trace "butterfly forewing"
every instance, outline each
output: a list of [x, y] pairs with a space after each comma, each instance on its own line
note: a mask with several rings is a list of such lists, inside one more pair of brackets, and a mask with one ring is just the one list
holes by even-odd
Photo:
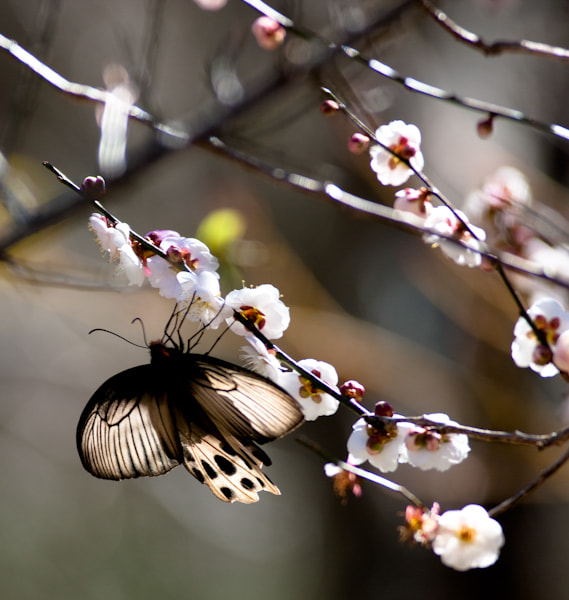
[[165, 473], [180, 463], [181, 452], [174, 420], [171, 414], [165, 390], [157, 390], [153, 375], [153, 367], [149, 364], [122, 372], [105, 382], [95, 393], [81, 415], [77, 432], [77, 445], [83, 465], [90, 473], [98, 477], [115, 480], [143, 476], [153, 476]]
[[191, 392], [214, 423], [235, 436], [246, 435], [252, 439], [261, 443], [277, 439], [289, 433], [303, 422], [303, 415], [298, 405], [290, 395], [270, 381], [250, 371], [208, 356], [198, 356], [188, 355], [195, 366], [192, 367], [193, 374], [188, 381]]

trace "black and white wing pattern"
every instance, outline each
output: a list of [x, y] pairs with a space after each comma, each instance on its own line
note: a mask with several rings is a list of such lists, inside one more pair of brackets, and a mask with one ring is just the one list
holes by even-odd
[[303, 415], [297, 402], [286, 392], [269, 380], [251, 371], [207, 355], [189, 355], [190, 359], [188, 385], [190, 393], [198, 402], [208, 416], [221, 430], [237, 437], [246, 436], [259, 443], [265, 443], [279, 438], [291, 432], [303, 422]]
[[123, 371], [106, 381], [94, 394], [81, 415], [77, 431], [77, 447], [83, 466], [93, 475], [100, 478], [117, 480], [142, 476], [156, 476], [165, 473], [181, 463], [182, 455], [175, 423], [171, 413], [165, 388], [159, 389], [153, 376], [155, 369], [149, 364]]
[[276, 439], [290, 432], [303, 422], [303, 416], [295, 400], [283, 390], [268, 380], [250, 371], [206, 355], [195, 355], [156, 343], [152, 346], [152, 363], [124, 371], [109, 379], [96, 391], [81, 415], [77, 432], [77, 444], [80, 457], [85, 469], [97, 477], [114, 480], [163, 474], [181, 463], [199, 481], [207, 485], [216, 497], [226, 502], [256, 503], [259, 491], [281, 494], [273, 482], [262, 472], [261, 467], [270, 465], [270, 458], [257, 445]]

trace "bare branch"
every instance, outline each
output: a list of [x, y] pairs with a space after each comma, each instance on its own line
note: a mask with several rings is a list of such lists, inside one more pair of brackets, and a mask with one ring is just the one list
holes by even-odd
[[433, 19], [456, 39], [465, 44], [483, 52], [486, 56], [495, 56], [504, 53], [515, 53], [536, 56], [563, 61], [564, 62], [569, 62], [569, 50], [561, 47], [553, 46], [543, 43], [526, 40], [512, 41], [496, 41], [492, 43], [486, 43], [476, 34], [464, 28], [451, 19], [448, 15], [433, 4], [428, 0], [418, 0], [425, 10]]

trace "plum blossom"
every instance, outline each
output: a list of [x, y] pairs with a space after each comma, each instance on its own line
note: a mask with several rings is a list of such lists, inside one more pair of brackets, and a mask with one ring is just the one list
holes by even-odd
[[[523, 244], [523, 253], [524, 257], [535, 263], [549, 276], [569, 282], [569, 247], [564, 244], [552, 246], [537, 237], [532, 237]], [[548, 297], [556, 298], [561, 302], [566, 301], [568, 297], [566, 289], [547, 280], [537, 279], [521, 278], [518, 287], [528, 291], [532, 302]]]
[[569, 330], [565, 330], [559, 337], [553, 353], [553, 361], [557, 368], [565, 373], [569, 373]]
[[[443, 252], [457, 264], [472, 267], [477, 267], [481, 265], [483, 259], [478, 251], [483, 251], [486, 235], [484, 230], [469, 223], [468, 217], [460, 211], [454, 211], [446, 206], [437, 206], [431, 210], [424, 223], [425, 227], [460, 241], [463, 245], [456, 244], [451, 241], [430, 233], [424, 234], [423, 238], [425, 242], [435, 247], [439, 246]], [[472, 249], [463, 246], [468, 246]]]
[[136, 285], [140, 286], [144, 282], [145, 274], [143, 263], [137, 254], [130, 238], [130, 227], [124, 222], [111, 223], [106, 217], [95, 213], [89, 219], [89, 226], [95, 233], [99, 244], [102, 250], [108, 252], [110, 260], [119, 261], [117, 272], [121, 272], [126, 275], [130, 285]]
[[[353, 426], [353, 430], [348, 439], [347, 446], [349, 456], [347, 461], [357, 465], [367, 461], [382, 472], [391, 472], [397, 469], [401, 455], [406, 456], [405, 440], [407, 433], [414, 425], [406, 422], [386, 423], [380, 430], [367, 423], [364, 418], [360, 418]], [[395, 418], [402, 416], [394, 414]]]
[[324, 470], [327, 477], [333, 479], [333, 486], [334, 492], [340, 499], [343, 505], [347, 504], [348, 492], [350, 492], [356, 497], [360, 497], [362, 494], [362, 489], [359, 481], [359, 477], [353, 473], [342, 468], [334, 463], [326, 463], [324, 466]]
[[217, 274], [210, 271], [202, 271], [198, 273], [187, 271], [181, 271], [175, 276], [180, 287], [176, 298], [181, 310], [187, 309], [186, 317], [191, 321], [198, 321], [211, 328], [216, 329], [224, 322], [231, 312], [220, 295], [220, 286]]
[[[280, 293], [278, 289], [270, 284], [264, 284], [253, 288], [244, 288], [230, 292], [226, 297], [226, 303], [228, 307], [238, 312], [250, 321], [269, 339], [279, 339], [290, 323], [289, 309], [280, 299]], [[231, 326], [234, 333], [244, 336], [250, 335], [250, 331], [241, 324], [235, 321], [233, 317], [229, 317], [226, 322]]]
[[425, 188], [416, 189], [410, 188], [405, 188], [395, 193], [396, 199], [393, 208], [403, 212], [409, 212], [425, 220], [429, 215], [433, 207], [430, 201], [429, 202], [430, 191]]
[[89, 219], [89, 227], [95, 234], [99, 245], [102, 251], [109, 253], [110, 260], [118, 260], [120, 255], [119, 250], [125, 244], [129, 243], [130, 235], [130, 228], [127, 223], [120, 222], [113, 224], [104, 216], [94, 212]]
[[245, 336], [245, 339], [250, 345], [241, 347], [241, 358], [245, 367], [269, 379], [275, 383], [280, 385], [280, 379], [283, 372], [281, 368], [281, 364], [274, 354], [269, 351], [261, 341], [252, 335]]
[[[468, 436], [464, 434], [441, 434], [430, 428], [415, 426], [407, 432], [405, 440], [406, 453], [402, 452], [399, 460], [424, 470], [436, 469], [443, 472], [466, 459], [470, 450]], [[424, 415], [429, 419], [438, 423], [449, 425], [458, 425], [443, 412]]]
[[150, 256], [146, 262], [148, 279], [152, 286], [159, 289], [159, 294], [166, 298], [177, 298], [184, 293], [181, 286], [181, 281], [186, 282], [185, 291], [186, 299], [193, 294], [189, 291], [188, 280], [181, 280], [177, 277], [179, 273], [184, 271], [194, 273], [198, 275], [205, 271], [212, 273], [215, 277], [219, 278], [217, 271], [219, 264], [218, 260], [211, 253], [205, 244], [194, 238], [187, 238], [174, 231], [166, 230], [158, 230], [148, 233], [146, 237], [167, 255], [168, 261], [157, 255]]
[[[528, 309], [527, 313], [537, 329], [542, 333], [547, 345], [542, 344], [535, 332], [524, 318], [520, 317], [514, 326], [514, 334], [515, 338], [511, 346], [512, 358], [517, 366], [523, 368], [528, 367], [543, 377], [549, 377], [557, 375], [559, 370], [553, 360], [560, 337], [569, 327], [569, 314], [557, 300], [551, 299], [543, 299], [536, 302]], [[557, 353], [561, 365], [565, 366], [563, 355], [565, 344], [565, 338]]]
[[[311, 421], [321, 416], [329, 416], [335, 413], [339, 406], [339, 400], [319, 389], [307, 378], [294, 371], [282, 372], [279, 383], [299, 404], [306, 420]], [[334, 367], [326, 362], [309, 359], [304, 359], [297, 362], [300, 366], [317, 377], [337, 391], [338, 376]]]
[[529, 239], [535, 237], [535, 233], [527, 226], [527, 209], [532, 205], [532, 193], [527, 179], [523, 173], [514, 167], [503, 166], [486, 178], [480, 188], [469, 193], [464, 204], [464, 209], [474, 223], [484, 228], [487, 233], [488, 240], [493, 247], [497, 247], [519, 254]]
[[[373, 145], [369, 150], [371, 158], [370, 168], [376, 173], [377, 178], [381, 184], [397, 186], [406, 182], [413, 175], [413, 171], [402, 159], [406, 159], [415, 170], [422, 171], [424, 164], [424, 159], [420, 150], [421, 136], [420, 130], [414, 125], [406, 123], [400, 120], [395, 120], [388, 124], [380, 126], [375, 132], [375, 136], [380, 145]], [[386, 148], [397, 154], [399, 158], [390, 152]]]
[[435, 537], [438, 527], [437, 521], [440, 510], [438, 503], [434, 503], [430, 511], [425, 507], [407, 506], [405, 512], [405, 526], [401, 528], [402, 540], [412, 538], [414, 541], [423, 545], [427, 545], [431, 543]]
[[479, 505], [471, 504], [459, 510], [447, 511], [438, 517], [438, 528], [432, 544], [433, 551], [439, 556], [444, 564], [459, 571], [463, 571], [473, 568], [485, 568], [495, 563], [505, 540], [501, 526], [495, 519], [491, 518], [486, 510]]

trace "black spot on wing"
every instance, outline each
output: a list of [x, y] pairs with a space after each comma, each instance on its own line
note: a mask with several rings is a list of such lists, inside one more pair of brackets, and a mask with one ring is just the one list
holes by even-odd
[[227, 499], [227, 500], [231, 500], [232, 499], [234, 494], [232, 490], [230, 488], [226, 487], [222, 487], [221, 486], [220, 491]]
[[252, 446], [251, 450], [254, 457], [258, 459], [262, 464], [266, 466], [271, 466], [272, 462], [269, 456], [261, 449], [255, 446]]
[[236, 472], [236, 466], [224, 457], [220, 455], [216, 454], [214, 457], [215, 462], [223, 473], [228, 476], [233, 476]]
[[202, 459], [201, 463], [203, 468], [207, 475], [210, 479], [215, 479], [218, 475], [217, 471], [213, 469], [211, 465], [206, 461]]
[[255, 484], [251, 479], [247, 478], [242, 478], [240, 481], [242, 487], [248, 490], [251, 490], [255, 488]]
[[205, 483], [205, 478], [202, 472], [198, 469], [194, 467], [190, 471], [193, 476], [201, 483]]
[[237, 456], [237, 453], [227, 442], [223, 441], [220, 449], [225, 453], [230, 456]]

